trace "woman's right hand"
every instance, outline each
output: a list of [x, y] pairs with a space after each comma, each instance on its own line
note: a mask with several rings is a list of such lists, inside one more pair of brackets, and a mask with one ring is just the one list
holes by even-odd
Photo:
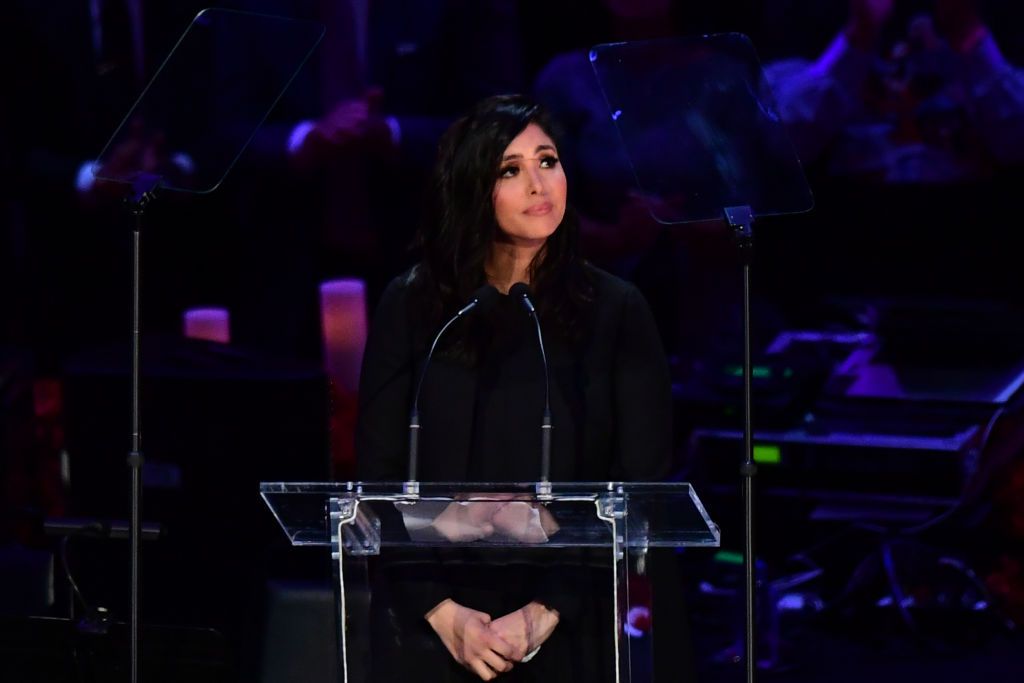
[[472, 542], [491, 536], [494, 532], [494, 526], [491, 520], [497, 510], [503, 506], [505, 502], [476, 501], [472, 502], [452, 502], [432, 521], [432, 525], [444, 538], [453, 543]]
[[510, 671], [513, 665], [509, 660], [514, 648], [493, 632], [489, 626], [491, 618], [488, 614], [465, 607], [447, 598], [424, 616], [457, 662], [486, 681], [493, 680], [498, 674]]

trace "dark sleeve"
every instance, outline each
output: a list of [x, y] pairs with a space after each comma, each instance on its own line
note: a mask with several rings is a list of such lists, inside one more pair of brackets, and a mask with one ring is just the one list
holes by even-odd
[[668, 364], [652, 313], [646, 301], [635, 287], [630, 286], [624, 298], [613, 364], [613, 404], [615, 419], [615, 474], [632, 481], [656, 481], [667, 474], [671, 461], [672, 427], [671, 384]]
[[452, 585], [444, 578], [444, 564], [436, 552], [418, 549], [386, 553], [381, 558], [381, 577], [387, 581], [390, 598], [388, 606], [405, 622], [414, 623], [425, 617], [428, 612], [445, 600], [453, 597], [454, 593]]
[[548, 608], [558, 611], [560, 622], [573, 623], [578, 622], [582, 608], [582, 596], [586, 594], [584, 589], [591, 574], [582, 564], [585, 553], [575, 552], [569, 549], [559, 551], [562, 560], [544, 568], [534, 595], [534, 600]]
[[365, 481], [404, 481], [407, 476], [408, 418], [412, 391], [414, 358], [405, 286], [396, 278], [385, 290], [376, 309], [366, 344], [360, 377], [357, 421], [355, 441], [358, 477]]
[[[629, 286], [622, 300], [612, 371], [615, 418], [615, 471], [608, 473], [609, 478], [639, 481], [657, 480], [665, 476], [669, 468], [671, 453], [671, 396], [669, 368], [651, 311], [643, 297], [635, 287]], [[594, 581], [595, 574], [584, 565], [567, 563], [549, 568], [540, 581], [535, 599], [550, 608], [558, 610], [562, 620], [576, 621], [582, 607], [580, 587]], [[576, 558], [594, 560], [593, 554]]]
[[[671, 383], [668, 365], [649, 306], [639, 291], [631, 287], [625, 301], [615, 368], [616, 377], [617, 449], [626, 478], [639, 481], [659, 480], [666, 475], [671, 463]], [[687, 612], [679, 577], [678, 559], [673, 549], [653, 549], [648, 557], [648, 574], [652, 590], [652, 617], [656, 626], [653, 664], [656, 680], [693, 680], [693, 657]]]
[[[405, 481], [408, 475], [408, 422], [415, 367], [413, 337], [410, 323], [406, 284], [397, 278], [386, 288], [376, 309], [365, 350], [360, 379], [356, 441], [357, 470], [359, 479], [366, 481]], [[451, 586], [443, 579], [442, 567], [434, 552], [403, 550], [382, 553], [381, 579], [389, 582], [392, 606], [408, 619], [419, 619], [439, 603], [452, 596]], [[392, 524], [403, 524], [397, 513], [381, 521]]]

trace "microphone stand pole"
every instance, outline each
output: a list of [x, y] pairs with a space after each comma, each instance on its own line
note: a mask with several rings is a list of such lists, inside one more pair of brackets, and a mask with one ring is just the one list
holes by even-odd
[[750, 270], [753, 252], [753, 214], [749, 206], [738, 206], [725, 208], [725, 218], [734, 231], [733, 235], [741, 258], [743, 277], [743, 366], [744, 440], [743, 461], [740, 470], [743, 487], [744, 515], [744, 531], [745, 653], [746, 683], [754, 683], [757, 669], [755, 639], [756, 614], [755, 609], [755, 581], [756, 565], [754, 535], [754, 486], [757, 470], [753, 456], [752, 403], [751, 325], [750, 320]]
[[485, 307], [494, 301], [497, 296], [497, 292], [493, 287], [485, 286], [477, 290], [469, 303], [462, 308], [442, 326], [440, 330], [434, 338], [421, 370], [417, 384], [410, 413], [409, 434], [408, 480], [403, 484], [403, 494], [412, 497], [418, 497], [420, 490], [418, 479], [418, 450], [420, 423], [418, 403], [426, 373], [438, 344], [445, 332], [462, 317], [482, 304]]
[[539, 498], [550, 499], [552, 490], [550, 479], [551, 435], [552, 426], [550, 404], [550, 383], [548, 362], [540, 324], [536, 309], [530, 298], [527, 286], [522, 283], [517, 283], [510, 288], [509, 294], [519, 299], [529, 315], [534, 322], [544, 371], [545, 392], [544, 409], [541, 431], [541, 477], [536, 486], [536, 491]]
[[141, 173], [133, 183], [126, 204], [135, 221], [132, 238], [132, 320], [131, 361], [131, 449], [127, 461], [131, 474], [131, 513], [129, 526], [131, 563], [130, 592], [130, 683], [138, 683], [140, 658], [139, 587], [140, 563], [142, 474], [143, 457], [141, 447], [140, 380], [141, 332], [140, 300], [141, 262], [141, 233], [145, 208], [155, 197], [156, 189], [161, 179], [157, 176]]

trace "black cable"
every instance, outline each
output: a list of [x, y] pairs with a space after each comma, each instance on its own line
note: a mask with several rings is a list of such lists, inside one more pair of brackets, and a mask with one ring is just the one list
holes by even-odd
[[74, 599], [77, 598], [86, 614], [91, 613], [93, 609], [85, 599], [79, 587], [72, 574], [68, 557], [68, 548], [71, 537], [65, 536], [60, 539], [58, 553], [63, 571], [65, 577], [72, 591], [69, 601], [69, 618], [74, 620]]

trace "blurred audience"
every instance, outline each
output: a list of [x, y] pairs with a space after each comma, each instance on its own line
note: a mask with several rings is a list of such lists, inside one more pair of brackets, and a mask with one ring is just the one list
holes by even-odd
[[[706, 224], [663, 226], [651, 217], [652, 199], [637, 189], [633, 168], [612, 119], [603, 92], [589, 60], [589, 50], [575, 50], [554, 57], [539, 74], [534, 87], [535, 96], [548, 107], [564, 129], [559, 150], [574, 193], [572, 200], [581, 217], [582, 252], [600, 265], [637, 283], [650, 303], [667, 349], [681, 361], [679, 368], [685, 372], [699, 359], [713, 352], [732, 348], [739, 338], [738, 274], [735, 248], [723, 226]], [[605, 42], [648, 40], [691, 34], [694, 29], [678, 3], [667, 0], [642, 0], [635, 2], [601, 1], [608, 20]], [[653, 159], [666, 150], [650, 150]]]
[[831, 173], [893, 183], [946, 183], [989, 177], [996, 168], [1024, 162], [1024, 73], [1006, 61], [995, 38], [980, 16], [979, 0], [935, 0], [930, 12], [913, 15], [906, 27], [893, 27], [895, 0], [850, 0], [847, 25], [815, 61], [789, 59], [768, 65], [767, 72], [777, 98], [780, 113], [790, 127], [797, 150], [806, 164], [821, 160]]
[[[5, 98], [12, 103], [5, 126], [14, 198], [9, 234], [21, 256], [24, 343], [33, 349], [38, 367], [42, 373], [55, 373], [69, 353], [87, 344], [128, 339], [130, 306], [129, 215], [121, 210], [109, 184], [97, 183], [90, 174], [91, 165], [139, 92], [186, 26], [194, 11], [189, 3], [155, 3], [79, 0], [53, 5], [17, 0], [5, 8], [5, 16], [11, 19], [10, 53], [18, 57], [1, 66], [8, 87]], [[150, 289], [152, 305], [177, 291], [171, 281]]]

